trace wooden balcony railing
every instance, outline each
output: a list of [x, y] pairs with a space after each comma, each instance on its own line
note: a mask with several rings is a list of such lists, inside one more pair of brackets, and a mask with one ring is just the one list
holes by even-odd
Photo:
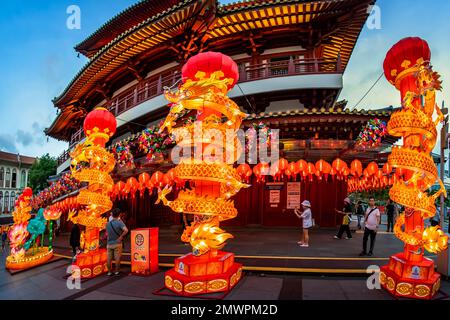
[[[309, 74], [342, 73], [340, 59], [329, 59], [325, 58], [313, 59], [290, 59], [257, 64], [251, 64], [247, 61], [242, 61], [238, 62], [239, 70], [239, 83], [264, 79], [296, 75]], [[165, 71], [157, 76], [151, 77], [141, 82], [134, 87], [129, 89], [110, 101], [106, 106], [116, 117], [140, 104], [164, 93], [164, 87], [171, 87], [177, 84], [181, 77], [180, 69], [178, 67]], [[72, 137], [69, 149], [84, 138], [83, 128], [80, 128]], [[66, 150], [58, 159], [58, 165], [62, 164], [70, 157]]]

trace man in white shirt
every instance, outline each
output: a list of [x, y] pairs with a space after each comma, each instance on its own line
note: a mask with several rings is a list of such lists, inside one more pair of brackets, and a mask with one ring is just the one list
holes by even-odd
[[[369, 206], [366, 211], [365, 218], [365, 227], [363, 239], [363, 250], [359, 256], [365, 256], [367, 255], [372, 256], [375, 242], [376, 234], [377, 234], [378, 226], [380, 223], [380, 217], [381, 217], [379, 209], [375, 205], [375, 198], [370, 198], [369, 202]], [[367, 243], [370, 236], [370, 249], [368, 254], [367, 252]]]

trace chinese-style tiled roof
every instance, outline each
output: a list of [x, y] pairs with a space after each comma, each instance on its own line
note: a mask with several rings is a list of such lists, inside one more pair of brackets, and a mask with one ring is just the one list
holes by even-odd
[[178, 0], [142, 0], [124, 10], [112, 18], [104, 24], [96, 31], [83, 41], [75, 46], [75, 50], [85, 55], [90, 58], [101, 49], [117, 37], [129, 29], [145, 20], [162, 12], [176, 5], [181, 1]]
[[31, 165], [35, 162], [36, 158], [25, 156], [17, 154], [0, 151], [0, 160], [18, 164], [19, 162], [23, 164]]
[[347, 108], [346, 109], [339, 107], [336, 107], [328, 109], [322, 108], [304, 109], [300, 109], [287, 111], [273, 112], [265, 112], [257, 114], [252, 114], [247, 117], [244, 121], [250, 121], [266, 119], [273, 118], [280, 118], [298, 116], [318, 116], [331, 115], [348, 117], [357, 116], [361, 116], [374, 118], [378, 117], [388, 119], [392, 113], [394, 109], [392, 107], [384, 109], [372, 110], [357, 109], [351, 110]]
[[[165, 6], [154, 5], [152, 1], [142, 1], [111, 20], [85, 41], [87, 45], [94, 38], [105, 36], [104, 40], [109, 42], [101, 48], [97, 48], [91, 59], [74, 78], [61, 95], [53, 100], [59, 108], [77, 100], [97, 83], [131, 58], [160, 44], [183, 32], [183, 25], [187, 24], [190, 19], [195, 19], [199, 12], [205, 8], [215, 6], [215, 0], [183, 0], [163, 11], [156, 13], [158, 8], [165, 8]], [[209, 31], [209, 40], [213, 40], [222, 36], [247, 30], [275, 27], [281, 28], [311, 22], [324, 20], [334, 17], [339, 17], [339, 26], [327, 37], [324, 49], [324, 57], [336, 59], [339, 55], [343, 68], [345, 68], [368, 13], [368, 6], [374, 0], [330, 0], [317, 2], [301, 0], [284, 0], [268, 1], [257, 0], [249, 2], [245, 2], [218, 7], [216, 22]], [[122, 19], [132, 26], [110, 40], [117, 32], [122, 30], [126, 25], [119, 27]], [[140, 12], [136, 20], [132, 19], [133, 14], [136, 10]], [[146, 6], [150, 7], [146, 10], [137, 10]], [[150, 16], [144, 20], [145, 13]]]
[[[115, 38], [95, 54], [91, 59], [79, 72], [60, 96], [53, 100], [56, 105], [65, 105], [75, 101], [81, 96], [87, 92], [94, 86], [104, 77], [115, 70], [137, 54], [147, 50], [164, 42], [183, 32], [183, 26], [193, 19], [203, 9], [204, 1], [184, 0], [171, 8], [158, 13], [135, 25]], [[204, 0], [207, 2], [213, 2], [210, 0]]]
[[350, 0], [316, 1], [281, 0], [255, 0], [239, 2], [219, 7], [219, 19], [210, 33], [212, 38], [218, 38], [237, 33], [256, 29], [261, 30], [277, 27], [287, 27], [302, 24], [306, 25], [336, 17], [338, 21], [336, 29], [327, 36], [323, 54], [324, 58], [335, 59], [339, 57], [344, 71], [363, 26], [369, 14], [369, 5], [374, 4], [375, 0]]

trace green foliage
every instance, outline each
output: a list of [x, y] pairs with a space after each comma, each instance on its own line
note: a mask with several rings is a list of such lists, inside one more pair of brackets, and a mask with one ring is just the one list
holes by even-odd
[[48, 153], [38, 158], [31, 168], [29, 174], [29, 184], [35, 194], [44, 189], [49, 185], [47, 181], [49, 176], [56, 174], [57, 164], [56, 158], [51, 157]]

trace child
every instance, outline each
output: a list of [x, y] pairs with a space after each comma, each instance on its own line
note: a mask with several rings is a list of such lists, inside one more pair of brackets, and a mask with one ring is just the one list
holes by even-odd
[[311, 206], [310, 201], [306, 200], [302, 202], [303, 212], [300, 212], [299, 208], [296, 208], [294, 211], [298, 218], [303, 219], [303, 227], [302, 240], [297, 243], [302, 247], [309, 247], [309, 229], [313, 227], [312, 218]]

